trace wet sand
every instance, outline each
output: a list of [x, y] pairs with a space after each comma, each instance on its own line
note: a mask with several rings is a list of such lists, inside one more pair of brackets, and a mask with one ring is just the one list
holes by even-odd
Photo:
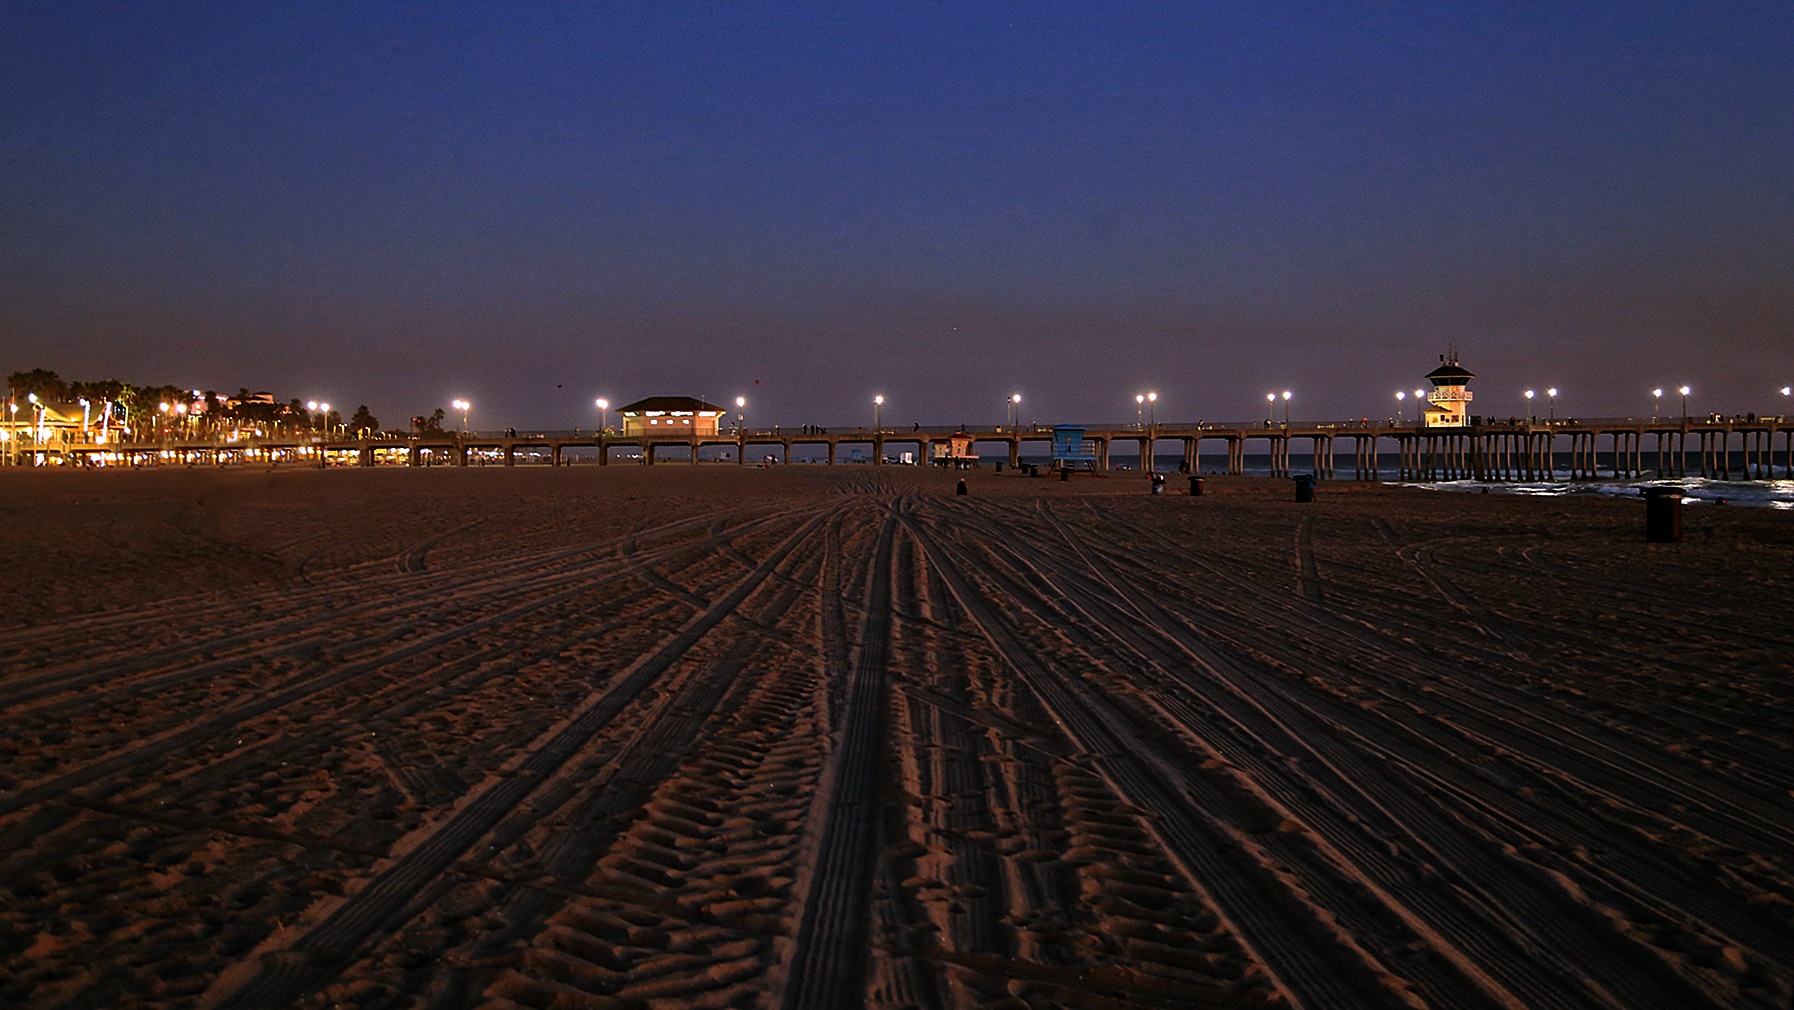
[[1451, 495], [1339, 482], [1297, 505], [1286, 481], [1208, 477], [1205, 497], [1150, 496], [1138, 473], [1057, 481], [975, 472], [959, 498], [953, 474], [897, 467], [574, 466], [569, 468], [0, 474], [0, 1005], [26, 1007], [1234, 1007], [1789, 1007], [1794, 980], [1794, 516], [1755, 508], [1690, 510], [1683, 544], [1646, 545], [1638, 501]]

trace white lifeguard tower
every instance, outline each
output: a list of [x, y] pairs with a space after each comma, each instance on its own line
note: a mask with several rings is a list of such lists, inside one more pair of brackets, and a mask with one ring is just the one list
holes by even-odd
[[1459, 365], [1455, 347], [1446, 354], [1440, 355], [1440, 366], [1427, 374], [1426, 378], [1434, 385], [1422, 410], [1421, 422], [1424, 427], [1463, 427], [1469, 423], [1468, 404], [1474, 396], [1467, 388], [1467, 383], [1475, 375]]

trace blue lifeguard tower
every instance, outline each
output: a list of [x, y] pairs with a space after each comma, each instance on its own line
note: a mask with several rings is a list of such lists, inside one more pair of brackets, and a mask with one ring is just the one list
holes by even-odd
[[1095, 448], [1095, 443], [1084, 438], [1086, 429], [1082, 426], [1070, 425], [1056, 425], [1052, 430], [1051, 468], [1068, 470], [1080, 468], [1096, 471], [1098, 458]]

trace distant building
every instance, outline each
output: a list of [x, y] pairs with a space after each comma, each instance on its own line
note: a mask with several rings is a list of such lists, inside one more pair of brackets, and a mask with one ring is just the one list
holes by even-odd
[[0, 404], [0, 462], [16, 461], [19, 454], [61, 447], [77, 440], [84, 427], [82, 407], [77, 404], [63, 402], [53, 403], [36, 399], [13, 399]]
[[1475, 374], [1460, 366], [1455, 349], [1440, 356], [1441, 365], [1426, 375], [1434, 387], [1422, 409], [1422, 424], [1427, 427], [1461, 427], [1470, 423], [1467, 407], [1474, 395], [1467, 389], [1467, 383]]
[[646, 435], [713, 436], [719, 434], [719, 421], [727, 411], [723, 408], [692, 397], [678, 396], [651, 396], [620, 407], [617, 411], [623, 420], [623, 434], [632, 438]]

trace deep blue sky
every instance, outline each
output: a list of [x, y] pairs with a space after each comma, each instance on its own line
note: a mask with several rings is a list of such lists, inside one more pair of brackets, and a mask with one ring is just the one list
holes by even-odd
[[1591, 416], [1641, 411], [1652, 385], [1694, 384], [1697, 410], [1780, 411], [1779, 386], [1794, 381], [1794, 3], [1157, 4], [597, 5], [124, 3], [0, 3], [0, 371], [28, 368], [367, 404], [389, 424], [465, 396], [477, 427], [592, 425], [592, 401], [672, 392], [751, 400], [749, 423], [865, 423], [876, 391], [892, 423], [993, 423], [1018, 389], [1029, 421], [1131, 419], [1135, 392], [1157, 389], [1164, 419], [1262, 417], [1264, 392], [1292, 388], [1298, 418], [1386, 414], [1455, 341], [1486, 413], [1520, 413], [1522, 388], [1561, 386], [1560, 412]]

